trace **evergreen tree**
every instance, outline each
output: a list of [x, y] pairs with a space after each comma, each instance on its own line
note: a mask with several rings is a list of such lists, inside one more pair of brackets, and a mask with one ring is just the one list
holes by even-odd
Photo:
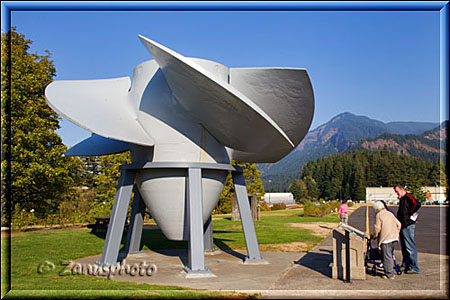
[[307, 176], [303, 178], [303, 180], [306, 186], [307, 193], [309, 196], [311, 201], [312, 200], [317, 200], [319, 196], [320, 191], [319, 191], [317, 182], [311, 176]]
[[414, 182], [409, 185], [408, 184], [406, 188], [409, 194], [415, 198], [413, 199], [415, 199], [421, 202], [425, 202], [427, 198], [426, 195], [426, 194], [422, 188], [423, 186], [417, 183], [418, 182]]
[[302, 202], [306, 199], [309, 199], [310, 197], [308, 194], [307, 188], [305, 182], [301, 179], [296, 179], [291, 185], [289, 189], [289, 193], [290, 191], [293, 195], [296, 202]]
[[[413, 187], [420, 187], [428, 185], [447, 185], [446, 175], [439, 163], [434, 164], [429, 161], [425, 161], [419, 158], [409, 157], [405, 155], [400, 155], [388, 150], [384, 149], [371, 153], [367, 150], [361, 151], [351, 151], [346, 153], [333, 155], [326, 158], [320, 158], [315, 161], [308, 161], [303, 169], [301, 177], [306, 186], [307, 192], [313, 199], [316, 195], [309, 183], [314, 180], [317, 191], [317, 195], [325, 199], [333, 199], [340, 198], [361, 200], [365, 199], [365, 188], [369, 186], [394, 186], [397, 184], [403, 184]], [[423, 194], [421, 194], [421, 189], [414, 188], [414, 192], [419, 199], [423, 199]], [[295, 180], [292, 185], [295, 187]]]

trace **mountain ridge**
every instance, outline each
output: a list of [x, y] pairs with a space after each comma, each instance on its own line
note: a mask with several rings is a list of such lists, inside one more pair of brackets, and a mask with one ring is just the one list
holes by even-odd
[[[364, 148], [359, 142], [368, 139], [375, 139], [385, 133], [393, 135], [418, 135], [423, 134], [428, 131], [432, 132], [441, 125], [433, 122], [420, 122], [408, 121], [390, 122], [386, 123], [363, 116], [355, 115], [349, 112], [344, 112], [334, 117], [325, 123], [308, 132], [302, 142], [289, 154], [277, 163], [269, 164], [260, 164], [259, 168], [262, 173], [262, 180], [269, 191], [285, 191], [292, 180], [299, 175], [304, 164], [308, 161], [333, 154], [346, 152], [351, 149]], [[418, 144], [429, 145], [423, 141], [423, 136]], [[401, 137], [395, 137], [397, 140]], [[382, 143], [378, 140], [378, 144]], [[372, 148], [376, 147], [372, 144]]]

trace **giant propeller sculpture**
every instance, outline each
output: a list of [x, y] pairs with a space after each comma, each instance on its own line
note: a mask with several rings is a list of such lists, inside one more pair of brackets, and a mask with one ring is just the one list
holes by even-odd
[[121, 173], [100, 264], [106, 266], [118, 264], [120, 243], [123, 232], [129, 201], [134, 187], [134, 196], [127, 240], [127, 253], [139, 253], [145, 206], [169, 240], [188, 240], [188, 262], [185, 268], [186, 276], [212, 276], [211, 272], [204, 265], [204, 250], [212, 248], [212, 232], [211, 213], [216, 205], [229, 171], [232, 172], [248, 253], [246, 262], [259, 262], [264, 261], [260, 254], [247, 196], [242, 169], [232, 166], [231, 161], [252, 162], [275, 162], [281, 159], [299, 144], [306, 134], [312, 121], [314, 106], [313, 90], [306, 70], [294, 68], [230, 68], [209, 60], [185, 57], [143, 36], [139, 36], [142, 43], [150, 52], [154, 59], [139, 64], [134, 70], [132, 84], [129, 77], [97, 80], [54, 81], [46, 89], [46, 101], [55, 111], [77, 125], [95, 134], [71, 148], [64, 154], [69, 156], [102, 155], [131, 151], [132, 164], [121, 166]]

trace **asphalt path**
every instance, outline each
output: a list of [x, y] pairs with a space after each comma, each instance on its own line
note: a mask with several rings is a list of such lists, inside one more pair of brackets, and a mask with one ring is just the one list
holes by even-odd
[[[448, 224], [447, 217], [448, 206], [422, 206], [419, 211], [419, 217], [416, 223], [415, 232], [415, 239], [418, 252], [424, 253], [448, 255], [447, 236], [447, 228]], [[366, 229], [366, 207], [362, 206], [350, 215], [348, 224], [364, 232]], [[373, 207], [369, 206], [369, 219], [371, 231], [373, 231], [373, 226], [375, 223], [375, 212]], [[388, 206], [390, 210], [396, 214], [398, 206]], [[396, 249], [400, 249], [399, 245]]]

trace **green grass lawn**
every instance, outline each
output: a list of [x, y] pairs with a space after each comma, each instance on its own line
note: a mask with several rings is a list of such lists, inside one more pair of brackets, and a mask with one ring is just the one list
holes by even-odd
[[[92, 276], [79, 275], [59, 276], [64, 267], [61, 263], [79, 258], [100, 254], [103, 248], [105, 235], [105, 231], [95, 234], [91, 234], [89, 229], [82, 228], [23, 232], [14, 232], [11, 238], [11, 261], [9, 262], [4, 250], [8, 248], [8, 238], [2, 236], [2, 282], [8, 284], [8, 279], [3, 275], [8, 274], [8, 266], [11, 265], [10, 282], [12, 291], [6, 296], [41, 298], [55, 297], [76, 298], [131, 298], [238, 298], [247, 297], [240, 294], [221, 293], [186, 289], [182, 288], [125, 282], [120, 282]], [[282, 210], [284, 211], [261, 212], [261, 220], [255, 222], [255, 228], [260, 245], [307, 241], [314, 245], [318, 244], [323, 238], [313, 235], [311, 231], [289, 226], [289, 223], [314, 222], [338, 222], [337, 215], [333, 214], [320, 218], [303, 217], [302, 210]], [[232, 249], [245, 249], [245, 241], [240, 221], [231, 221], [231, 217], [226, 215], [213, 216], [214, 240], [217, 247], [223, 250]], [[145, 229], [143, 233], [143, 249], [160, 249], [187, 248], [187, 242], [168, 241], [163, 235], [159, 229]], [[56, 267], [42, 275], [37, 272], [38, 265], [46, 261], [52, 262]], [[2, 283], [2, 296], [7, 290], [7, 285]], [[123, 243], [126, 236], [124, 233]]]
[[[261, 220], [254, 222], [258, 241], [261, 246], [271, 244], [279, 244], [297, 242], [306, 242], [310, 245], [309, 250], [324, 239], [313, 234], [310, 230], [293, 227], [289, 225], [294, 223], [317, 222], [323, 222], [338, 223], [339, 221], [336, 212], [320, 218], [314, 217], [303, 217], [303, 210], [299, 209], [294, 209], [290, 210], [266, 211], [261, 212]], [[240, 221], [231, 221], [231, 216], [213, 216], [214, 243], [223, 250], [228, 248], [237, 249], [245, 249], [245, 239], [242, 231], [242, 227]]]

